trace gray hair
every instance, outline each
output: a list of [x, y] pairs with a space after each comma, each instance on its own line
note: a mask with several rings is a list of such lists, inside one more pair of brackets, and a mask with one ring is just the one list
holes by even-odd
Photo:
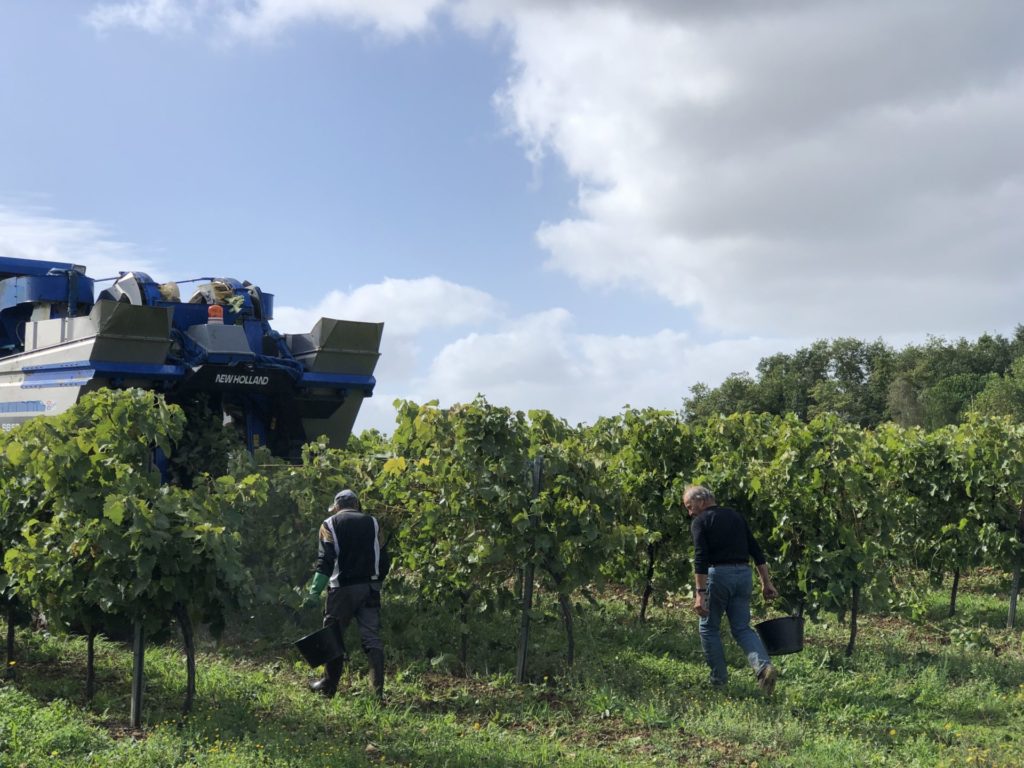
[[684, 502], [688, 500], [710, 503], [714, 503], [715, 499], [714, 495], [710, 489], [703, 485], [690, 485], [685, 488], [683, 495]]

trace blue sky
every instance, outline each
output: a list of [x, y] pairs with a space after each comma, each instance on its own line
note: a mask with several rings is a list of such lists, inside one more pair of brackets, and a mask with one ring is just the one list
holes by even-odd
[[456, 401], [484, 392], [494, 402], [549, 409], [575, 422], [615, 412], [624, 404], [678, 407], [691, 384], [754, 368], [759, 357], [825, 337], [851, 335], [902, 344], [930, 333], [951, 336], [1012, 331], [1021, 318], [1024, 175], [1024, 54], [1014, 36], [1024, 18], [1018, 3], [905, 0], [877, 5], [835, 0], [689, 6], [657, 0], [391, 0], [137, 0], [92, 2], [50, 1], [0, 4], [0, 253], [84, 262], [95, 277], [141, 268], [164, 280], [221, 275], [251, 280], [276, 296], [278, 329], [303, 332], [321, 314], [386, 322], [377, 396], [356, 425], [389, 427], [394, 397]]
[[[569, 209], [573, 185], [554, 161], [535, 172], [491, 105], [491, 98], [508, 73], [500, 35], [479, 39], [438, 31], [398, 43], [345, 27], [308, 25], [271, 44], [222, 46], [201, 35], [152, 36], [127, 30], [96, 31], [85, 23], [81, 2], [71, 2], [58, 14], [51, 3], [12, 4], [13, 17], [2, 28], [4, 71], [4, 191], [104, 225], [169, 272], [181, 264], [189, 277], [203, 262], [250, 272], [286, 300], [297, 301], [308, 291], [311, 275], [302, 269], [280, 271], [281, 259], [318, 266], [313, 283], [347, 289], [388, 276], [414, 278], [427, 273], [493, 290], [509, 284], [547, 289], [536, 277], [541, 255], [532, 242], [536, 222]], [[517, 264], [514, 257], [528, 251], [531, 258]], [[524, 291], [529, 306], [541, 301]]]

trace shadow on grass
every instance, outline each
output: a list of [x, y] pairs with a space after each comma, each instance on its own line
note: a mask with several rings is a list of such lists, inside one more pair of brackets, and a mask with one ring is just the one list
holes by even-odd
[[[174, 733], [180, 760], [236, 745], [259, 746], [259, 756], [279, 765], [305, 765], [304, 760], [321, 763], [325, 744], [332, 744], [330, 764], [377, 765], [382, 751], [406, 764], [464, 766], [521, 766], [547, 764], [538, 754], [559, 755], [559, 744], [543, 739], [533, 748], [538, 723], [560, 708], [553, 693], [527, 686], [513, 687], [427, 674], [422, 695], [403, 707], [404, 693], [399, 691], [395, 707], [381, 709], [372, 699], [360, 672], [345, 673], [337, 699], [323, 701], [307, 690], [289, 665], [268, 669], [249, 663], [243, 669], [200, 655], [197, 700], [191, 716], [182, 717], [179, 708], [184, 695], [184, 661], [175, 648], [153, 647], [147, 651], [144, 732], [127, 730], [130, 689], [131, 649], [99, 638], [96, 657], [97, 695], [91, 703], [84, 700], [84, 642], [74, 638], [46, 637], [23, 631], [20, 635], [17, 688], [42, 704], [61, 698], [81, 708], [91, 722], [104, 728], [115, 740], [150, 738], [156, 733]], [[465, 738], [464, 726], [510, 712], [516, 716], [500, 720], [503, 743], [500, 750], [488, 745], [489, 737], [481, 733]], [[588, 764], [615, 766], [615, 759], [592, 755]], [[558, 716], [562, 728], [570, 724], [571, 716]], [[109, 765], [118, 764], [111, 753]], [[425, 737], [423, 731], [437, 731]]]
[[[992, 650], [971, 651], [936, 644], [944, 629], [911, 625], [900, 619], [866, 615], [854, 658], [842, 657], [846, 628], [810, 624], [804, 653], [777, 660], [784, 673], [775, 699], [761, 696], [738, 648], [725, 630], [723, 638], [733, 678], [725, 691], [708, 691], [695, 616], [689, 611], [656, 610], [645, 624], [635, 621], [633, 607], [617, 601], [599, 607], [585, 602], [576, 610], [577, 664], [569, 671], [564, 664], [565, 632], [551, 596], [541, 594], [532, 628], [527, 686], [513, 684], [519, 616], [481, 613], [472, 615], [467, 669], [457, 662], [459, 635], [456, 619], [408, 596], [394, 596], [383, 606], [384, 636], [388, 651], [390, 705], [381, 711], [369, 698], [354, 627], [346, 639], [354, 657], [337, 700], [323, 703], [304, 690], [305, 672], [289, 642], [295, 627], [277, 627], [285, 637], [261, 637], [240, 646], [224, 644], [199, 658], [197, 704], [189, 719], [178, 714], [184, 695], [184, 657], [175, 647], [154, 648], [147, 658], [146, 720], [151, 728], [173, 728], [198, 749], [220, 741], [261, 744], [266, 757], [283, 761], [323, 743], [325, 733], [335, 733], [349, 765], [365, 765], [376, 759], [363, 753], [369, 740], [386, 745], [388, 759], [423, 765], [545, 765], [540, 756], [567, 744], [610, 754], [629, 749], [630, 739], [670, 744], [678, 763], [680, 753], [698, 755], [716, 720], [731, 718], [722, 746], [730, 756], [769, 747], [772, 724], [785, 723], [800, 739], [844, 729], [870, 748], [887, 749], [890, 726], [935, 741], [945, 722], [1003, 727], [1015, 720], [1009, 704], [978, 705], [988, 692], [1006, 694], [1024, 678], [1024, 662], [1017, 653], [996, 657]], [[17, 686], [42, 702], [62, 697], [84, 706], [84, 641], [66, 645], [29, 635]], [[97, 647], [97, 697], [86, 710], [113, 733], [128, 719], [131, 654], [123, 645], [102, 641]], [[508, 743], [498, 748], [490, 728]], [[234, 630], [244, 637], [244, 624]]]

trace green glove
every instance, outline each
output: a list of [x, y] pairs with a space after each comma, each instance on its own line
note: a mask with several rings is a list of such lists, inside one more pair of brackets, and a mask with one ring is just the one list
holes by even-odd
[[329, 576], [317, 571], [311, 581], [308, 590], [308, 594], [317, 599], [329, 582]]
[[304, 592], [302, 602], [302, 608], [310, 608], [320, 603], [320, 594], [329, 581], [329, 577], [327, 575], [317, 572]]

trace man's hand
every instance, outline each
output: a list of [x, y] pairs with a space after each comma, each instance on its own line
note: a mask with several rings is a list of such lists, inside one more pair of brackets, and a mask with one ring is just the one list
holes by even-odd
[[777, 598], [779, 594], [772, 581], [766, 564], [760, 564], [756, 566], [761, 585], [763, 597], [767, 600], [771, 600]]
[[699, 616], [704, 617], [708, 616], [710, 612], [707, 603], [707, 594], [702, 592], [697, 592], [695, 597], [694, 606], [693, 605], [694, 610]]
[[[304, 593], [301, 605], [303, 609], [309, 608], [315, 605], [319, 605], [321, 600], [320, 595], [329, 581], [329, 577], [325, 574], [317, 572], [314, 575]], [[295, 591], [299, 591], [298, 587]]]

